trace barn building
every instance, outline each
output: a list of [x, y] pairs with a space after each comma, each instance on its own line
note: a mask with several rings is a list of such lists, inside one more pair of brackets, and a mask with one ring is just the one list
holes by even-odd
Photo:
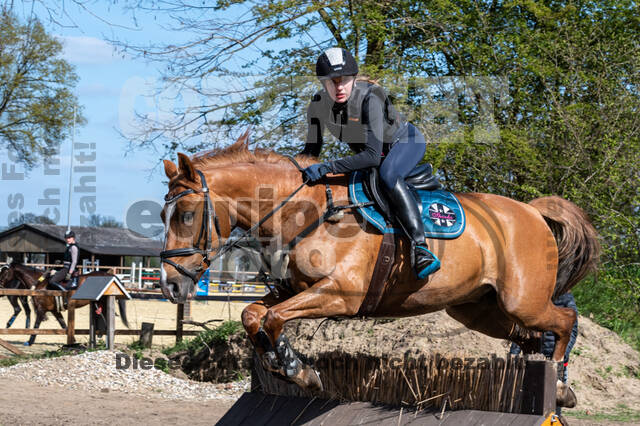
[[[162, 241], [145, 237], [123, 228], [89, 227], [72, 226], [80, 253], [79, 266], [82, 262], [107, 266], [125, 266], [125, 257], [135, 257], [143, 262], [144, 266], [157, 266], [159, 254], [162, 249]], [[10, 258], [24, 262], [53, 264], [58, 260], [62, 260], [66, 245], [64, 237], [67, 228], [63, 226], [39, 224], [22, 224], [0, 232], [0, 262], [5, 262]]]

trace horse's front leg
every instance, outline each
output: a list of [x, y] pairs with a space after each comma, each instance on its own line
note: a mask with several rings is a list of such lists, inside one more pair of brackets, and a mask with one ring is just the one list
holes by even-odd
[[11, 316], [6, 325], [6, 328], [10, 328], [14, 321], [21, 311], [18, 300], [18, 296], [8, 296], [8, 298], [14, 310], [14, 314]]
[[25, 328], [30, 328], [30, 320], [31, 310], [28, 302], [28, 298], [25, 296], [19, 298], [20, 302], [22, 305], [25, 312], [26, 318]]
[[287, 321], [298, 318], [318, 318], [336, 316], [352, 316], [356, 314], [361, 297], [345, 297], [334, 281], [329, 278], [324, 278], [308, 289], [269, 309], [266, 314], [263, 326], [265, 331], [274, 347], [278, 358], [283, 367], [281, 373], [304, 389], [322, 390], [322, 383], [316, 371], [302, 362], [295, 353], [288, 340], [282, 331], [284, 325]]
[[263, 368], [269, 371], [276, 372], [280, 372], [281, 366], [275, 352], [275, 350], [269, 338], [260, 325], [269, 308], [279, 303], [281, 299], [274, 297], [270, 292], [260, 300], [249, 305], [244, 309], [241, 316], [243, 325], [251, 342], [263, 364]]

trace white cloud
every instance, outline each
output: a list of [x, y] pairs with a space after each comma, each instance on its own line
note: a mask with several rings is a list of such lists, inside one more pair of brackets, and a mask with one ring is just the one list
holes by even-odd
[[64, 49], [63, 58], [75, 65], [79, 65], [84, 64], [95, 65], [112, 63], [121, 59], [121, 57], [110, 44], [105, 41], [94, 37], [80, 36], [56, 36], [64, 45]]

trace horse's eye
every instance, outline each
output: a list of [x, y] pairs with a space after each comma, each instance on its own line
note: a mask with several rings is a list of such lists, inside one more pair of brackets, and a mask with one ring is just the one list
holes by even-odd
[[189, 211], [185, 212], [184, 212], [182, 216], [182, 220], [184, 224], [189, 226], [193, 224], [193, 219], [194, 215], [193, 212]]

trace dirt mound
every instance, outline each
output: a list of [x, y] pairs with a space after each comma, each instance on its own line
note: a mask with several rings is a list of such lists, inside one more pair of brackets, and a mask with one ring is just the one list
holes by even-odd
[[[422, 316], [392, 320], [346, 320], [340, 321], [304, 320], [292, 321], [285, 326], [285, 332], [295, 349], [304, 356], [312, 357], [318, 353], [336, 350], [373, 355], [403, 354], [408, 351], [420, 353], [436, 353], [480, 358], [492, 354], [507, 354], [510, 343], [469, 330], [442, 312]], [[579, 397], [579, 404], [575, 410], [598, 412], [613, 410], [621, 403], [636, 410], [640, 405], [640, 354], [625, 343], [614, 333], [596, 324], [586, 317], [579, 317], [579, 336], [569, 364], [569, 381]], [[211, 351], [205, 347], [187, 373], [192, 379], [229, 378], [240, 371], [247, 375], [251, 350], [247, 340], [234, 336], [227, 347]]]

